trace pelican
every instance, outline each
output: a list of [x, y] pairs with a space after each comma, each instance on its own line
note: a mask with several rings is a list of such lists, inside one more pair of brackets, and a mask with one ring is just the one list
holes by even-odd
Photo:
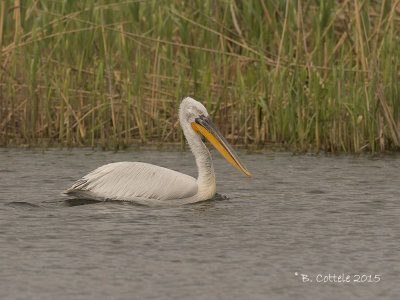
[[199, 102], [189, 97], [182, 99], [179, 110], [179, 121], [186, 139], [195, 158], [198, 171], [198, 178], [196, 179], [188, 175], [162, 167], [142, 162], [121, 162], [106, 164], [96, 169], [75, 182], [70, 188], [62, 193], [80, 198], [99, 200], [114, 200], [131, 201], [145, 205], [172, 204], [186, 204], [211, 199], [216, 193], [216, 180], [211, 155], [201, 138], [199, 132], [236, 168], [251, 178], [251, 175], [240, 161], [237, 155], [213, 123], [205, 107]]

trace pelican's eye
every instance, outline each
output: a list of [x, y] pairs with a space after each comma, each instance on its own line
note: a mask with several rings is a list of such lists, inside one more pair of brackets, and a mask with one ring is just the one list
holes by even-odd
[[203, 123], [201, 122], [203, 121], [208, 118], [206, 117], [202, 114], [200, 114], [196, 119], [195, 117], [195, 122], [199, 124]]

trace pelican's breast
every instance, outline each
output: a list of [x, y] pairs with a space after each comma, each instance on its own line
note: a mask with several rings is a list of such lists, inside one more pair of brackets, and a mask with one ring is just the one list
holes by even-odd
[[195, 195], [198, 190], [197, 180], [188, 175], [172, 170], [146, 163], [138, 162], [119, 162], [105, 165], [96, 169], [79, 180], [69, 189], [64, 193], [75, 195], [88, 196], [102, 200], [106, 199], [125, 200], [135, 200], [135, 198], [142, 198], [161, 200], [178, 199], [187, 198]]

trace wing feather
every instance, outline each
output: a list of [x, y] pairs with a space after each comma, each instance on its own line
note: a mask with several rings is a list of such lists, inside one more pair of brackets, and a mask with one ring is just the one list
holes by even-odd
[[120, 200], [134, 200], [137, 198], [143, 198], [159, 200], [179, 199], [191, 197], [197, 193], [198, 186], [195, 178], [169, 169], [141, 162], [119, 162], [105, 165], [96, 169], [82, 178], [75, 182], [71, 188], [65, 191], [66, 194], [88, 197], [103, 200], [107, 199]]

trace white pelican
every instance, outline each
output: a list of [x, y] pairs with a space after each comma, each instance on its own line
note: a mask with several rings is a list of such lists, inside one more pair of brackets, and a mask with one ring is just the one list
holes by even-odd
[[210, 153], [198, 134], [199, 132], [206, 137], [221, 154], [226, 159], [236, 168], [251, 178], [251, 175], [240, 161], [237, 155], [214, 125], [209, 116], [205, 107], [194, 99], [187, 97], [180, 103], [179, 116], [180, 123], [191, 150], [195, 157], [198, 170], [198, 176], [197, 180], [191, 176], [169, 169], [141, 162], [122, 162], [112, 163], [99, 167], [76, 182], [63, 193], [81, 198], [100, 200], [116, 200], [131, 201], [147, 205], [169, 204], [186, 204], [210, 199], [216, 194], [216, 182], [212, 160]]

